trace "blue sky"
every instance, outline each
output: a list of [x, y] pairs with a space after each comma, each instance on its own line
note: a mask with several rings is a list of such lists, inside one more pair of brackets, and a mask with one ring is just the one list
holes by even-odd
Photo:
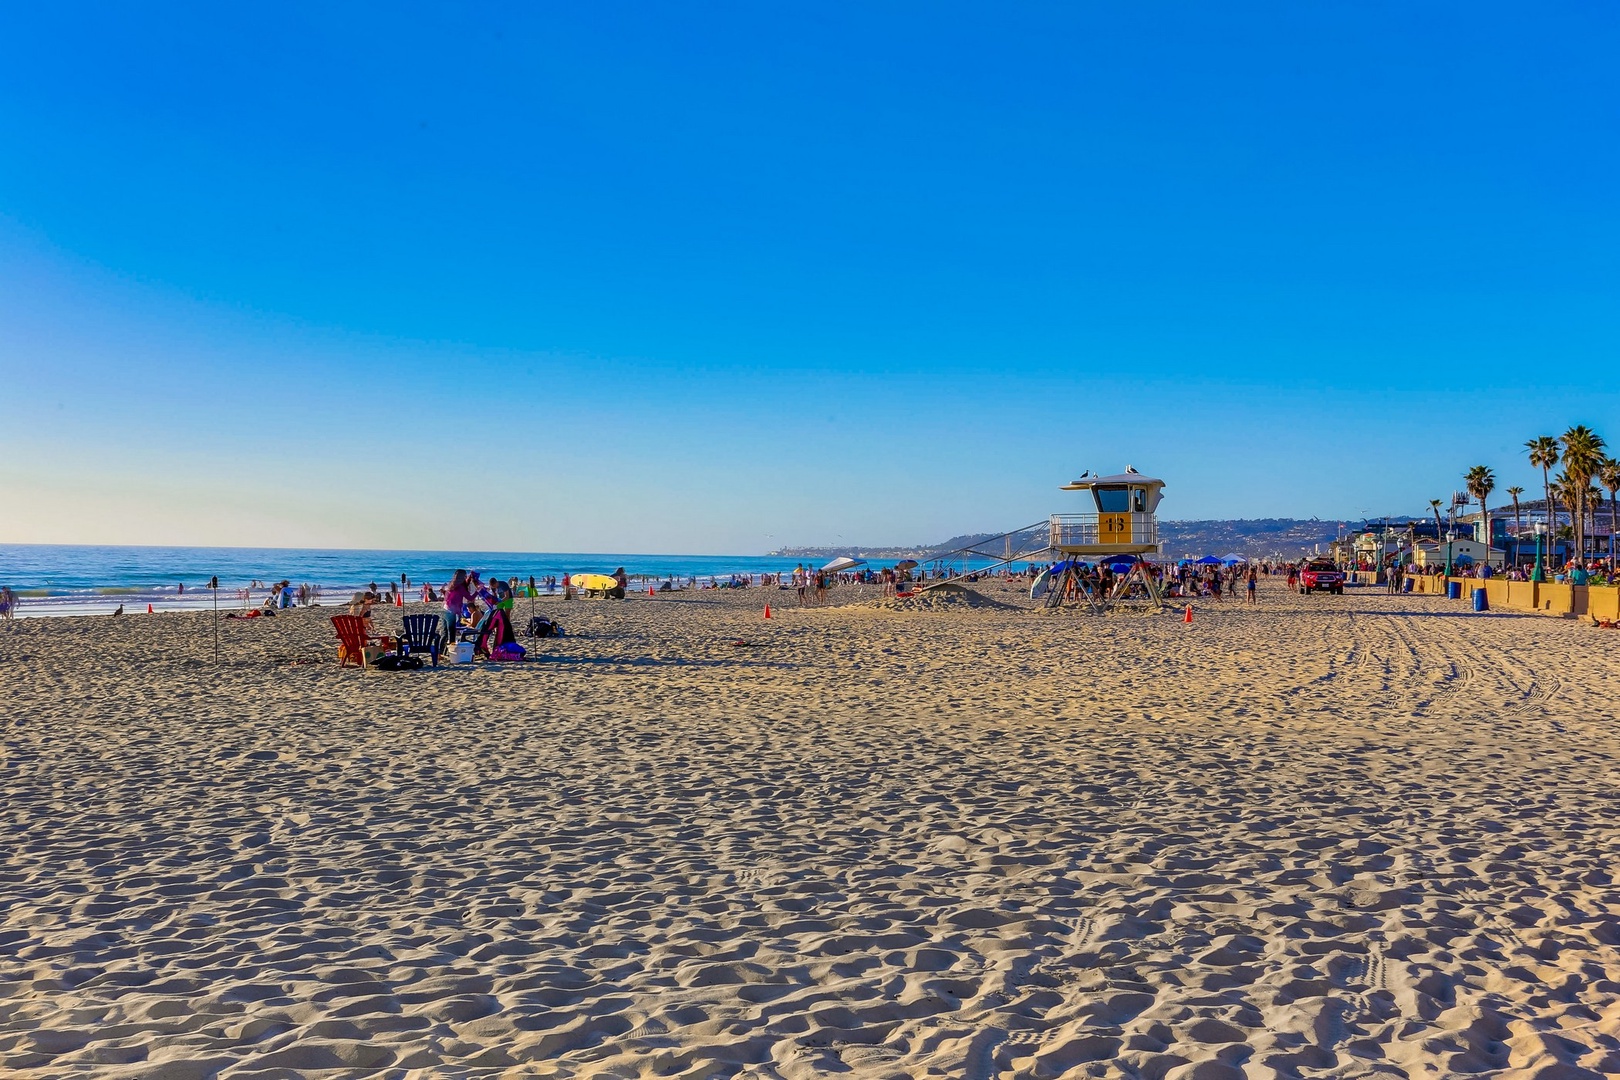
[[1609, 5], [1191, 4], [937, 5], [595, 5], [270, 7], [43, 5], [6, 15], [0, 52], [0, 540], [756, 553], [783, 543], [912, 542], [1023, 525], [1068, 506], [1056, 487], [1084, 469], [1139, 468], [1167, 478], [1166, 517], [1341, 516], [1420, 509], [1484, 462], [1507, 484], [1540, 485], [1518, 450], [1525, 438], [1583, 422], [1614, 438], [1620, 278], [1620, 15]]

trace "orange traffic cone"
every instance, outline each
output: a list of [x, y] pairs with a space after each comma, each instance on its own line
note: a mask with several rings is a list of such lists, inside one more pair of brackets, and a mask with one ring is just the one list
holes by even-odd
[[772, 617], [769, 603], [767, 602], [764, 608], [764, 619], [769, 619]]
[[1193, 622], [1192, 606], [1189, 603], [1186, 607], [1183, 622], [1189, 624]]
[[395, 606], [400, 608], [404, 607], [403, 602], [402, 592], [395, 592]]
[[147, 613], [152, 615], [154, 612], [153, 605], [149, 602]]
[[649, 586], [647, 590], [647, 593], [649, 597], [655, 596], [655, 587]]

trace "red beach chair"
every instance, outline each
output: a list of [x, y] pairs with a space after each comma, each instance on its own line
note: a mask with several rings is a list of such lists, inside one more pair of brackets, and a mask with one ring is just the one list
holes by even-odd
[[337, 615], [331, 617], [340, 645], [339, 651], [340, 667], [353, 665], [365, 669], [365, 649], [368, 645], [382, 640], [374, 635], [368, 635], [366, 631], [366, 620], [360, 616], [350, 615]]

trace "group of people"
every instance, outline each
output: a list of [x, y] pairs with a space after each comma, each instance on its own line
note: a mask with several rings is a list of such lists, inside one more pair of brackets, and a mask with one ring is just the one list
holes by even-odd
[[1180, 565], [1168, 584], [1168, 594], [1173, 597], [1206, 598], [1221, 602], [1223, 595], [1236, 600], [1241, 591], [1249, 603], [1257, 603], [1258, 581], [1263, 572], [1269, 569], [1252, 562], [1229, 566], [1207, 565]]
[[449, 645], [459, 641], [464, 630], [471, 631], [479, 652], [487, 654], [497, 648], [517, 643], [511, 620], [518, 586], [517, 579], [482, 581], [478, 572], [458, 568], [443, 592], [443, 639]]
[[827, 571], [814, 570], [799, 564], [792, 573], [791, 582], [797, 596], [799, 606], [823, 606], [826, 601], [829, 583]]

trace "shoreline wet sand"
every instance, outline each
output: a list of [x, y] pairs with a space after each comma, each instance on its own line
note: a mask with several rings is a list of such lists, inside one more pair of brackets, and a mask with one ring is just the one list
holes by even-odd
[[200, 614], [31, 620], [0, 628], [5, 854], [0, 880], [0, 1066], [20, 1077], [661, 1076], [1593, 1076], [1620, 1071], [1620, 898], [1614, 859], [1620, 755], [1613, 705], [1620, 682], [1606, 632], [1539, 616], [1477, 615], [1440, 599], [1373, 592], [1298, 598], [1267, 582], [1259, 608], [1203, 602], [1194, 618], [1033, 614], [1016, 588], [986, 583], [987, 603], [905, 612], [860, 605], [800, 611], [776, 590], [725, 590], [613, 602], [539, 602], [570, 634], [532, 644], [538, 663], [397, 673], [337, 669], [328, 608], [221, 626], [224, 662], [212, 664], [212, 621]]

